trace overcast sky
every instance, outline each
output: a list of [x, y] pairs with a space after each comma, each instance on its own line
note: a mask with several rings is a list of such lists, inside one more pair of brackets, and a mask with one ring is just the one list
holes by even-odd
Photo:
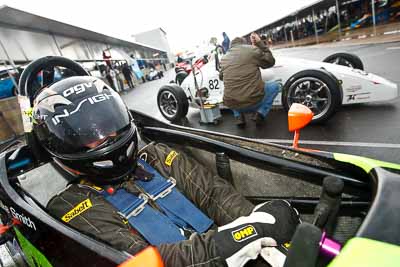
[[113, 0], [66, 0], [62, 1], [52, 0], [0, 0], [0, 5], [5, 4], [32, 13], [84, 28], [116, 37], [129, 40], [130, 35], [160, 27], [165, 30], [171, 47], [175, 52], [189, 48], [215, 36], [222, 42], [222, 32], [225, 31], [232, 40], [236, 36], [240, 36], [276, 20], [302, 7], [314, 2], [316, 0], [248, 0], [244, 1], [226, 0], [137, 0]]

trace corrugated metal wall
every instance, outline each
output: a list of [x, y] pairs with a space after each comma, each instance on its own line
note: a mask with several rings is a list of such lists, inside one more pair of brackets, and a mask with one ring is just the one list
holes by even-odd
[[[30, 61], [43, 56], [52, 55], [61, 55], [74, 60], [81, 60], [102, 59], [102, 51], [112, 46], [103, 43], [92, 42], [61, 36], [53, 36], [49, 34], [0, 27], [0, 39], [4, 46], [10, 58], [15, 61]], [[113, 59], [120, 60], [124, 59], [122, 55], [118, 52], [118, 49], [123, 49], [129, 54], [138, 54], [144, 58], [152, 58], [152, 52], [145, 49], [137, 49], [137, 51], [131, 48], [120, 47], [115, 49], [111, 47], [110, 51]], [[3, 49], [0, 48], [0, 60], [7, 60], [7, 57]]]

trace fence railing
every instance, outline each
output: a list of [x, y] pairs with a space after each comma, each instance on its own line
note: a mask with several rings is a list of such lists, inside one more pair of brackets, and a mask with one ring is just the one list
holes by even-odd
[[[400, 22], [391, 23], [382, 25], [376, 25], [376, 35], [374, 35], [373, 27], [371, 27], [356, 29], [346, 31], [342, 31], [341, 35], [339, 36], [338, 32], [332, 32], [323, 34], [318, 36], [319, 43], [324, 43], [337, 41], [341, 41], [353, 39], [360, 39], [380, 36], [392, 34], [400, 34]], [[311, 36], [299, 40], [284, 42], [286, 41], [273, 43], [273, 48], [282, 48], [300, 46], [310, 45], [318, 43], [315, 36]]]

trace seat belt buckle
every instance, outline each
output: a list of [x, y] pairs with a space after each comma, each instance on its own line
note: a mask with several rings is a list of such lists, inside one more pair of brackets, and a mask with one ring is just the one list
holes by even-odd
[[[151, 200], [155, 201], [160, 198], [163, 198], [172, 192], [172, 190], [176, 185], [176, 180], [172, 177], [170, 177], [170, 178], [166, 180], [166, 186], [162, 191], [157, 193], [158, 194], [148, 194]], [[169, 182], [169, 186], [168, 184]]]
[[139, 215], [144, 209], [145, 207], [148, 202], [149, 197], [144, 194], [141, 194], [138, 196], [141, 200], [142, 198], [142, 203], [141, 203], [135, 208], [127, 214], [121, 213], [123, 212], [118, 212], [121, 216], [127, 220], [129, 220], [131, 217]]

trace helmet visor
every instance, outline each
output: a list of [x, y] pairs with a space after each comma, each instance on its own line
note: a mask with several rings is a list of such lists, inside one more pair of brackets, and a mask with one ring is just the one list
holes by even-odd
[[41, 140], [46, 143], [49, 150], [58, 154], [67, 154], [91, 151], [112, 143], [116, 142], [131, 125], [129, 112], [119, 95], [112, 89], [107, 88], [100, 93], [96, 95], [85, 96], [72, 103], [64, 103], [60, 105], [54, 105], [55, 112], [46, 119], [47, 129], [47, 133], [43, 135], [47, 140]]

